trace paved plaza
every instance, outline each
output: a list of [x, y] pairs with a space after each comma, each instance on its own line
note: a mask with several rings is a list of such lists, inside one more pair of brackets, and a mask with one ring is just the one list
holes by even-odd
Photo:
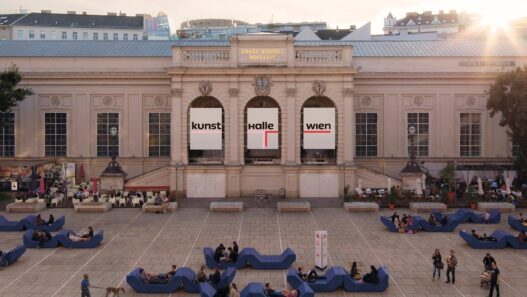
[[[207, 246], [214, 247], [221, 243], [228, 245], [234, 240], [239, 241], [240, 247], [253, 247], [264, 253], [278, 254], [288, 246], [298, 254], [296, 264], [309, 268], [314, 266], [314, 230], [328, 230], [329, 265], [339, 265], [349, 269], [349, 261], [358, 261], [362, 273], [371, 265], [386, 265], [390, 272], [390, 284], [388, 290], [381, 294], [363, 293], [350, 293], [342, 290], [332, 293], [316, 293], [317, 296], [487, 296], [489, 289], [481, 289], [479, 284], [482, 262], [486, 250], [473, 250], [457, 234], [458, 230], [475, 228], [480, 232], [489, 234], [497, 228], [517, 233], [507, 225], [506, 214], [499, 225], [483, 225], [463, 224], [453, 233], [419, 233], [415, 235], [391, 233], [379, 222], [378, 213], [348, 213], [340, 208], [315, 208], [309, 213], [279, 213], [274, 209], [249, 208], [240, 213], [211, 213], [205, 208], [181, 208], [173, 213], [161, 214], [144, 213], [138, 209], [115, 209], [107, 213], [74, 213], [72, 209], [54, 209], [43, 212], [45, 218], [51, 211], [55, 216], [66, 215], [66, 228], [77, 230], [92, 225], [95, 230], [104, 229], [105, 237], [102, 245], [95, 249], [29, 249], [15, 264], [0, 272], [0, 297], [47, 296], [80, 296], [80, 282], [84, 273], [89, 273], [92, 285], [101, 287], [122, 286], [127, 290], [125, 296], [151, 296], [146, 294], [137, 294], [126, 284], [125, 275], [135, 267], [140, 266], [151, 272], [162, 272], [170, 270], [170, 265], [189, 266], [196, 271], [204, 262], [202, 249]], [[506, 249], [490, 251], [500, 267], [502, 296], [527, 296], [527, 250]], [[431, 279], [432, 268], [431, 257], [435, 248], [440, 248], [444, 260], [450, 248], [455, 250], [459, 261], [455, 285], [445, 284], [444, 273], [441, 281]], [[285, 279], [286, 271], [259, 271], [248, 269], [238, 270], [234, 281], [241, 289], [249, 282], [270, 282], [273, 287], [280, 288], [287, 286]], [[22, 243], [22, 232], [2, 232], [0, 236], [0, 250], [8, 250]], [[0, 213], [10, 219], [21, 219], [25, 214]], [[92, 296], [104, 296], [103, 289], [91, 289]], [[199, 296], [179, 291], [171, 296]], [[398, 213], [409, 213], [408, 209], [397, 209]], [[382, 210], [381, 214], [390, 214], [390, 210]]]

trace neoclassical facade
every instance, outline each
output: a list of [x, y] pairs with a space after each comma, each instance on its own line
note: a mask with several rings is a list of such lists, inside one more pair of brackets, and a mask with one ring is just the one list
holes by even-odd
[[[79, 176], [81, 164], [86, 177], [99, 176], [115, 151], [119, 162], [128, 175], [127, 187], [165, 186], [188, 198], [213, 197], [233, 198], [251, 196], [260, 189], [290, 197], [341, 197], [345, 186], [383, 187], [400, 183], [400, 173], [408, 159], [409, 148], [413, 145], [420, 161], [434, 174], [449, 160], [468, 165], [491, 164], [510, 164], [513, 147], [498, 119], [489, 117], [486, 108], [486, 91], [497, 74], [525, 65], [527, 54], [525, 46], [514, 46], [504, 43], [492, 45], [476, 41], [353, 42], [337, 41], [295, 41], [291, 36], [278, 34], [251, 34], [238, 36], [224, 42], [85, 42], [0, 42], [0, 67], [16, 64], [24, 75], [23, 85], [33, 88], [36, 94], [24, 100], [12, 113], [2, 115], [11, 124], [2, 130], [2, 153], [0, 166], [23, 166], [46, 162], [74, 162]], [[416, 132], [409, 136], [410, 125]]]

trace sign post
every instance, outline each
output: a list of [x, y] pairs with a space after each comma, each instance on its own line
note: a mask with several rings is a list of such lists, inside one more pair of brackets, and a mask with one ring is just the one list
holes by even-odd
[[327, 248], [327, 231], [315, 231], [315, 265], [317, 269], [324, 270], [327, 266], [327, 259], [328, 255]]

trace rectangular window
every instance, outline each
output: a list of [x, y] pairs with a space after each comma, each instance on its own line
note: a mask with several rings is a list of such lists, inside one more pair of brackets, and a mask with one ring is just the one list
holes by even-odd
[[34, 39], [35, 38], [35, 34], [33, 30], [30, 30], [29, 33], [29, 39]]
[[45, 113], [45, 156], [66, 156], [67, 152], [67, 113]]
[[356, 156], [365, 157], [374, 157], [378, 155], [377, 148], [377, 138], [378, 130], [377, 132], [378, 118], [377, 113], [356, 113]]
[[88, 32], [83, 32], [83, 40], [88, 40]]
[[116, 41], [118, 40], [118, 33], [114, 33], [113, 36], [113, 40]]
[[67, 40], [67, 32], [63, 31], [61, 34], [61, 39], [63, 40]]
[[99, 33], [95, 32], [93, 34], [93, 40], [97, 41], [98, 39], [98, 34]]
[[[407, 117], [408, 123], [407, 131], [408, 147], [408, 152], [410, 155], [411, 149], [411, 145], [414, 144], [416, 156], [429, 156], [429, 113], [408, 113]], [[415, 135], [410, 135], [408, 131], [412, 125], [415, 129]]]
[[15, 117], [14, 113], [0, 113], [0, 123], [3, 123], [0, 126], [0, 157], [13, 157], [15, 154]]
[[125, 33], [123, 35], [123, 40], [128, 41], [128, 35], [129, 34]]
[[52, 31], [51, 34], [51, 38], [52, 40], [56, 40], [57, 38], [56, 32], [54, 31]]
[[106, 41], [108, 40], [108, 33], [104, 33], [103, 36], [103, 40]]
[[170, 143], [171, 139], [170, 122], [170, 113], [149, 113], [149, 156], [153, 157], [170, 156]]
[[18, 30], [17, 33], [17, 39], [19, 40], [23, 40], [24, 38], [24, 31], [22, 30]]
[[138, 34], [133, 34], [133, 40], [136, 41], [138, 40]]
[[[112, 156], [113, 152], [114, 154], [119, 155], [119, 113], [97, 113], [97, 156], [102, 157]], [[114, 137], [110, 132], [113, 127], [117, 133]]]
[[72, 35], [72, 39], [74, 40], [78, 40], [78, 33], [77, 32], [73, 32]]
[[46, 35], [44, 31], [41, 31], [40, 34], [40, 39], [45, 39], [46, 37]]
[[481, 155], [481, 113], [460, 113], [460, 156], [465, 157], [476, 157]]

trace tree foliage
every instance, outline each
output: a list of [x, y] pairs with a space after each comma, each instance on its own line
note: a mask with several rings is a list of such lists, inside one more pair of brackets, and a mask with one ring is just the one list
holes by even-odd
[[28, 88], [18, 87], [18, 84], [22, 81], [22, 76], [15, 65], [13, 65], [0, 74], [0, 112], [8, 112], [14, 107], [21, 101], [27, 97], [33, 94], [32, 90]]
[[496, 78], [494, 83], [490, 86], [487, 104], [487, 108], [490, 112], [491, 117], [498, 115], [500, 116], [500, 126], [507, 127], [507, 133], [514, 145], [518, 146], [517, 155], [515, 159], [515, 163], [518, 175], [518, 182], [522, 183], [526, 180], [527, 174], [527, 142], [527, 67], [523, 69], [519, 68], [511, 72], [501, 74]]

